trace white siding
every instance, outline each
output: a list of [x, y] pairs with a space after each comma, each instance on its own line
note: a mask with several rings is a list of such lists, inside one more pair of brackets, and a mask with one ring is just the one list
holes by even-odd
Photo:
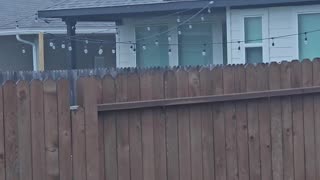
[[[304, 6], [294, 6], [276, 7], [253, 9], [228, 9], [227, 12], [227, 22], [230, 28], [227, 30], [228, 36], [228, 41], [244, 41], [244, 28], [243, 21], [244, 17], [253, 16], [262, 16], [263, 20], [263, 38], [269, 38], [286, 35], [298, 33], [298, 14], [315, 13], [320, 13], [320, 5], [308, 5]], [[291, 36], [286, 38], [274, 39], [275, 45], [276, 46], [272, 47], [272, 40], [265, 40], [263, 44], [264, 53], [263, 61], [266, 62], [298, 59], [299, 55], [298, 46], [298, 36]], [[233, 43], [235, 44], [230, 45], [231, 49], [229, 53], [228, 59], [228, 63], [245, 63], [244, 48], [242, 48], [239, 52], [238, 47], [238, 43]], [[241, 47], [243, 44], [241, 42]]]
[[[135, 42], [135, 27], [148, 26], [164, 25], [168, 25], [169, 29], [177, 26], [176, 18], [178, 17], [172, 16], [169, 18], [159, 18], [155, 17], [145, 18], [132, 18], [124, 19], [122, 25], [118, 26], [117, 42], [129, 42], [127, 41]], [[117, 67], [136, 67], [136, 54], [130, 50], [130, 45], [118, 43], [117, 48]], [[223, 29], [224, 13], [216, 14], [218, 13], [213, 13], [205, 16], [205, 23], [211, 23], [213, 27], [213, 43], [219, 43], [223, 41]], [[217, 64], [223, 64], [223, 44], [217, 44], [213, 46], [213, 54], [214, 52], [212, 63]], [[172, 50], [172, 54], [169, 59], [169, 65], [174, 66], [178, 65], [178, 58], [179, 60], [178, 51], [178, 46], [175, 45], [169, 48], [173, 49]], [[178, 37], [177, 30], [173, 30], [169, 33], [172, 38], [172, 44], [178, 44]], [[191, 23], [201, 22], [200, 17], [192, 19]], [[181, 17], [182, 23], [185, 19], [191, 17], [190, 16]]]

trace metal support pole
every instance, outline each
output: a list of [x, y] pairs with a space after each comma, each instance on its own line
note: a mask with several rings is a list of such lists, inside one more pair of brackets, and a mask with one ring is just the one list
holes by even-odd
[[[67, 30], [67, 35], [69, 39], [68, 50], [68, 60], [69, 68], [72, 69], [76, 69], [77, 67], [76, 58], [76, 41], [72, 39], [76, 34], [76, 21], [74, 20], [66, 20]], [[69, 50], [69, 46], [71, 46], [71, 51]]]

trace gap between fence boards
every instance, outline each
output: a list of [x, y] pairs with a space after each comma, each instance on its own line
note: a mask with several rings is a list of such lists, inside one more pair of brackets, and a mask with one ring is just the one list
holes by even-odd
[[98, 106], [98, 112], [113, 111], [125, 110], [140, 109], [146, 108], [165, 107], [174, 106], [189, 105], [200, 104], [211, 103], [222, 102], [235, 101], [248, 100], [266, 98], [270, 98], [286, 96], [303, 95], [320, 93], [320, 86], [315, 86], [313, 87], [295, 88], [264, 91], [248, 92], [244, 93], [240, 93], [221, 95], [204, 96], [192, 97], [177, 98], [169, 99], [163, 99], [143, 101], [125, 102], [116, 103], [100, 104]]

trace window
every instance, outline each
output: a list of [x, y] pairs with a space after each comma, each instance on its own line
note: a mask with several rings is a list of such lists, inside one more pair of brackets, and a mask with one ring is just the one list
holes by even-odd
[[245, 57], [246, 63], [259, 63], [263, 62], [263, 52], [262, 33], [262, 17], [246, 17], [247, 18], [244, 18], [245, 45], [244, 43], [245, 49]]
[[193, 24], [191, 25], [181, 26], [179, 30], [182, 33], [179, 36], [179, 41], [178, 39], [179, 47], [179, 65], [191, 65], [189, 66], [202, 65], [211, 64], [213, 61], [212, 33], [212, 25], [210, 24]]
[[[169, 65], [168, 44], [168, 35], [167, 33], [161, 34], [162, 35], [155, 37], [151, 37], [157, 34], [162, 33], [167, 31], [169, 27], [165, 26], [154, 26], [150, 27], [137, 27], [136, 30], [136, 35], [137, 43], [136, 47], [137, 55], [137, 66], [140, 67], [148, 67], [167, 66]], [[145, 40], [140, 40], [139, 42], [139, 39], [144, 39], [145, 37]]]
[[320, 29], [320, 25], [319, 21], [320, 17], [320, 13], [316, 13], [318, 14], [302, 14], [298, 16], [298, 30], [302, 35], [299, 36], [299, 58], [302, 59], [308, 58], [311, 59], [318, 57], [320, 57], [320, 50], [319, 46], [320, 38], [320, 32], [316, 32], [308, 33], [304, 35], [305, 32], [308, 32]]

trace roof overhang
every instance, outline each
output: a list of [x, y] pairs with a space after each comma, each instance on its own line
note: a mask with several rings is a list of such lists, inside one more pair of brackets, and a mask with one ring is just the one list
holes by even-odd
[[[145, 15], [153, 15], [164, 14], [173, 11], [177, 11], [189, 9], [200, 9], [208, 5], [208, 1], [168, 1], [161, 3], [148, 4], [130, 5], [123, 6], [103, 7], [93, 7], [87, 8], [69, 9], [47, 10], [42, 10], [38, 12], [39, 17], [44, 18], [61, 18], [63, 19], [72, 18], [77, 21], [122, 21], [120, 20], [126, 17], [129, 17]], [[267, 1], [251, 0], [216, 0], [212, 7], [217, 10], [222, 9], [224, 10], [227, 6], [233, 9], [246, 8], [256, 8], [265, 7], [280, 6], [299, 5], [316, 4], [320, 4], [320, 0], [271, 0]]]

